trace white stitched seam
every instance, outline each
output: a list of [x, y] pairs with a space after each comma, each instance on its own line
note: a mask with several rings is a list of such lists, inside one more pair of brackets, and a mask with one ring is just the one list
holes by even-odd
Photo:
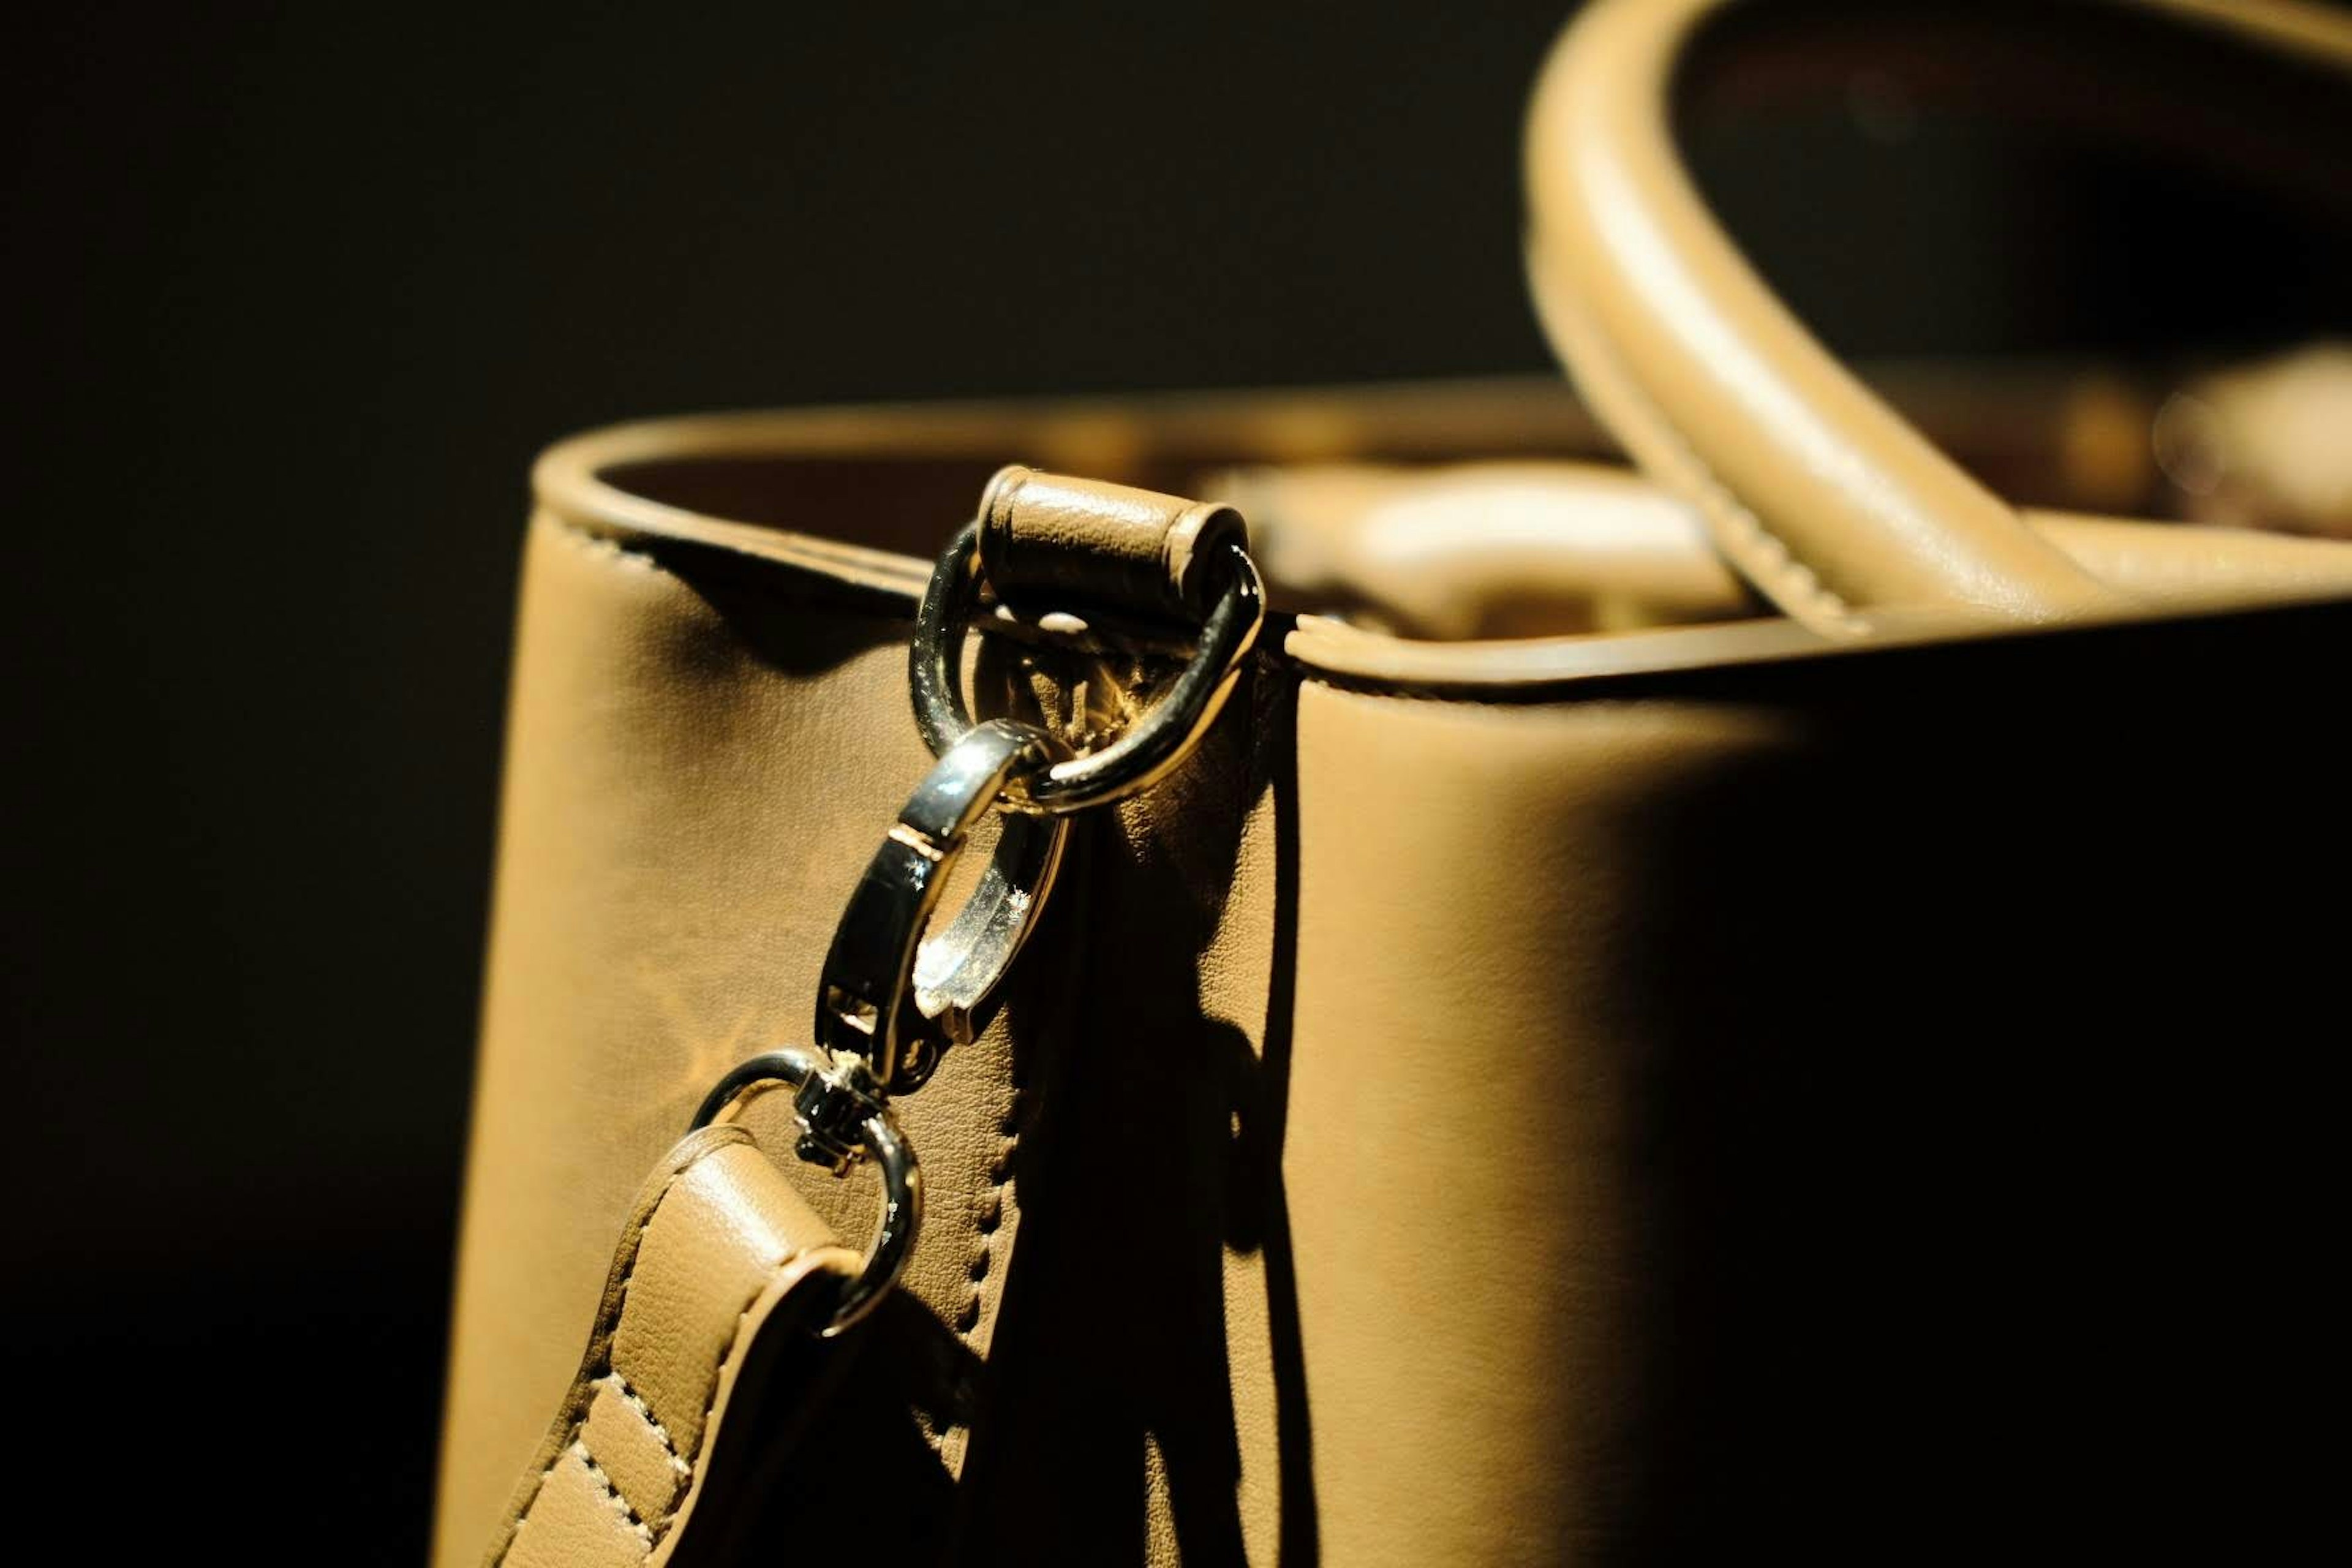
[[[577, 1446], [593, 1394], [581, 1402], [569, 1425], [566, 1445], [542, 1471], [515, 1513], [510, 1529], [490, 1568], [500, 1568], [511, 1552], [563, 1456]], [[609, 1373], [610, 1337], [616, 1337], [620, 1321], [625, 1314], [626, 1298], [643, 1252], [644, 1242], [679, 1179], [691, 1165], [691, 1162], [670, 1172], [660, 1192], [646, 1210], [643, 1221], [636, 1226], [629, 1267], [616, 1288], [610, 1316], [614, 1336], [607, 1336], [606, 1364]]]
[[1709, 521], [1737, 539], [1760, 575], [1775, 579], [1780, 594], [1790, 600], [1809, 602], [1822, 620], [1844, 635], [1867, 633], [1869, 623], [1809, 564], [1713, 473], [1712, 468], [1623, 366], [1623, 358], [1603, 327], [1586, 316], [1570, 321], [1564, 313], [1561, 321], [1589, 349], [1589, 363], [1575, 379], [1590, 405], [1609, 405], [1657, 449], [1651, 456], [1675, 478]]
[[691, 1477], [691, 1467], [677, 1448], [675, 1441], [663, 1424], [654, 1415], [647, 1402], [633, 1389], [620, 1373], [614, 1371], [607, 1373], [605, 1379], [618, 1397], [635, 1413], [660, 1443], [673, 1472], [681, 1483]]
[[576, 1438], [566, 1451], [577, 1458], [591, 1479], [600, 1486], [605, 1494], [607, 1505], [650, 1550], [655, 1532], [621, 1493], [609, 1476], [590, 1456], [583, 1440]]
[[542, 517], [549, 522], [559, 536], [584, 553], [605, 559], [628, 570], [661, 576], [672, 575], [647, 552], [629, 547], [618, 541], [580, 526], [554, 514], [543, 512]]

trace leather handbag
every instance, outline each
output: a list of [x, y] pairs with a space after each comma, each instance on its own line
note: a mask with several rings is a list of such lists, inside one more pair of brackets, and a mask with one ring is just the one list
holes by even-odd
[[[1546, 68], [1528, 123], [1529, 277], [1584, 404], [1533, 385], [814, 411], [661, 420], [568, 440], [539, 462], [520, 616], [489, 973], [461, 1244], [436, 1562], [507, 1564], [802, 1561], [1440, 1563], [1668, 1557], [1772, 1539], [1873, 1557], [1965, 1542], [2253, 1546], [2292, 1538], [2334, 1489], [2300, 1418], [2331, 1415], [2344, 1299], [2334, 1279], [2347, 846], [2340, 665], [2352, 645], [2352, 543], [2010, 508], [1835, 360], [1775, 300], [1706, 211], [1675, 151], [1669, 98], [1743, 49], [1847, 47], [1870, 17], [1676, 0], [1602, 0], [1578, 16]], [[2244, 74], [2291, 130], [2343, 113], [2352, 33], [2340, 12], [2179, 2], [1949, 18], [2050, 68], [2079, 55], [2131, 86]], [[1643, 476], [1581, 458], [1596, 414]]]

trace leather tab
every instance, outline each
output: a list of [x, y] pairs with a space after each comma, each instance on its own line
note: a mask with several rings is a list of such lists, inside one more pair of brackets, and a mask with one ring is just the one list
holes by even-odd
[[[863, 1260], [841, 1246], [740, 1127], [698, 1130], [675, 1147], [632, 1206], [582, 1364], [484, 1559], [484, 1568], [638, 1568], [669, 1563], [720, 1466], [719, 1429], [740, 1396], [756, 1407], [761, 1384], [785, 1389], [797, 1416], [814, 1415], [841, 1342], [819, 1338]], [[727, 1506], [712, 1503], [717, 1521], [698, 1533], [725, 1534]]]
[[1212, 574], [1206, 568], [1226, 543], [1246, 544], [1246, 523], [1233, 508], [1108, 482], [1050, 474], [1016, 465], [999, 470], [983, 494], [980, 513], [979, 571], [1003, 598], [1049, 600], [1056, 607], [1074, 601], [1190, 621], [1206, 613]]

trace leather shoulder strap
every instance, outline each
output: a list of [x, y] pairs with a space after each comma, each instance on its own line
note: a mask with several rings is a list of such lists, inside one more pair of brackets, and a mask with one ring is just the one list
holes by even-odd
[[[1651, 475], [1696, 507], [1729, 563], [1792, 615], [1833, 636], [1864, 630], [1868, 605], [1960, 607], [1994, 618], [2033, 621], [2119, 606], [2121, 599], [1940, 453], [1826, 352], [1759, 279], [1706, 209], [1672, 141], [1667, 111], [1675, 77], [1695, 34], [1724, 0], [1596, 0], [1564, 35], [1541, 79], [1528, 128], [1531, 281], [1547, 329], [1591, 405]], [[2248, 0], [2226, 7], [2179, 3], [2160, 8], [2283, 52], [2340, 68], [2352, 58], [2352, 22], [2278, 0]]]
[[625, 1227], [581, 1368], [485, 1559], [490, 1568], [629, 1568], [672, 1559], [706, 1487], [719, 1431], [755, 1358], [761, 1384], [794, 1387], [802, 1405], [814, 1405], [817, 1384], [838, 1358], [834, 1342], [820, 1339], [844, 1282], [856, 1275], [862, 1260], [835, 1240], [740, 1128], [719, 1126], [699, 1130], [677, 1145], [639, 1197]]

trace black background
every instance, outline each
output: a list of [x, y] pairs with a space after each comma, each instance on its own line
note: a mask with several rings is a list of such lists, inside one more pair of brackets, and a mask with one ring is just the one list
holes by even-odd
[[[489, 857], [508, 617], [528, 460], [551, 437], [618, 417], [710, 407], [935, 395], [1298, 382], [1541, 370], [1549, 362], [1519, 288], [1517, 133], [1526, 89], [1565, 7], [1556, 0], [1458, 6], [814, 6], [730, 4], [549, 10], [243, 5], [47, 12], [15, 23], [6, 94], [11, 354], [5, 986], [10, 1192], [5, 1336], [50, 1458], [32, 1510], [127, 1547], [148, 1531], [264, 1557], [415, 1562], [423, 1551]], [[1834, 114], [1702, 138], [1701, 169], [1768, 272], [1840, 350], [1865, 355], [2236, 350], [2343, 318], [2339, 271], [2265, 211], [1930, 125], [1874, 142]], [[127, 1467], [166, 1476], [105, 1516], [71, 1510], [76, 1485]]]

